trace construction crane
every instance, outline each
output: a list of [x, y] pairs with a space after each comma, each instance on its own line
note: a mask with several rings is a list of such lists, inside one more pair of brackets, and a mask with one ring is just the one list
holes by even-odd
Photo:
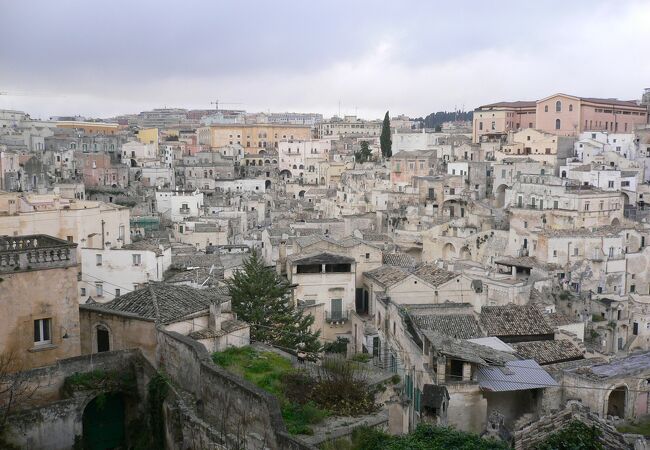
[[215, 105], [215, 110], [218, 110], [219, 104], [226, 105], [240, 105], [243, 103], [231, 102], [220, 102], [218, 99], [215, 101], [209, 103]]

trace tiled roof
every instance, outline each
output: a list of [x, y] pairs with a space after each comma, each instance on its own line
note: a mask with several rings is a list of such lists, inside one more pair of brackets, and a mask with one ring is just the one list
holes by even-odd
[[578, 323], [580, 321], [569, 316], [561, 313], [556, 312], [554, 313], [550, 313], [545, 315], [545, 317], [550, 326], [555, 327], [561, 326]]
[[389, 287], [403, 280], [410, 275], [409, 272], [404, 269], [394, 266], [384, 265], [370, 271], [364, 272], [365, 276], [379, 283], [384, 287]]
[[564, 339], [559, 340], [550, 340], [516, 343], [512, 344], [518, 355], [525, 359], [532, 359], [541, 365], [550, 364], [567, 361], [581, 359], [584, 357], [584, 352], [570, 340]]
[[299, 264], [303, 265], [312, 264], [351, 264], [355, 262], [354, 259], [349, 257], [326, 252], [316, 252], [318, 253], [293, 255], [289, 258], [292, 264]]
[[516, 305], [512, 304], [503, 306], [484, 306], [481, 311], [480, 318], [481, 327], [486, 331], [488, 336], [520, 336], [553, 334], [553, 328], [549, 326], [540, 310], [533, 305]]
[[223, 279], [223, 269], [214, 269], [210, 275], [210, 267], [200, 267], [190, 270], [184, 270], [172, 273], [165, 281], [168, 283], [174, 283], [193, 282], [199, 284], [204, 284], [206, 286], [210, 286], [217, 285], [219, 279]]
[[416, 269], [413, 274], [430, 284], [434, 286], [439, 286], [451, 280], [457, 276], [457, 274], [438, 267], [432, 264], [424, 264]]
[[415, 258], [408, 254], [399, 252], [394, 253], [389, 253], [383, 254], [383, 264], [394, 266], [406, 268], [414, 268], [417, 264]]
[[471, 362], [484, 366], [491, 364], [489, 363], [503, 364], [507, 361], [517, 360], [514, 355], [496, 350], [486, 346], [477, 344], [466, 340], [449, 337], [435, 331], [427, 330], [422, 330], [422, 334], [430, 341], [434, 350], [455, 359]]
[[461, 339], [470, 339], [484, 336], [475, 317], [470, 314], [441, 314], [439, 315], [412, 315], [411, 317], [414, 323], [418, 328], [428, 330], [433, 330], [448, 336]]
[[156, 282], [151, 282], [142, 288], [120, 296], [109, 302], [101, 304], [81, 305], [81, 309], [89, 309], [109, 312], [115, 312], [127, 314], [161, 323], [171, 323], [191, 315], [207, 310], [212, 303], [231, 300], [224, 288], [196, 289], [181, 285], [173, 285]]

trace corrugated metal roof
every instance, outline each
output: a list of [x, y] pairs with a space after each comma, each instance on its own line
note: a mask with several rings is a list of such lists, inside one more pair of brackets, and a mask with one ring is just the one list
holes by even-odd
[[552, 377], [533, 360], [506, 361], [505, 366], [498, 367], [494, 366], [478, 368], [477, 377], [480, 387], [484, 390], [494, 392], [503, 392], [545, 388], [558, 386], [558, 384]]

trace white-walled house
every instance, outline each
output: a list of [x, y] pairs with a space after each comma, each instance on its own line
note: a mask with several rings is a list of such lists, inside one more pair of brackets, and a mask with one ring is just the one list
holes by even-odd
[[228, 192], [249, 192], [266, 193], [266, 179], [235, 179], [233, 180], [215, 180], [215, 188], [217, 191]]
[[329, 156], [331, 149], [331, 142], [328, 138], [318, 140], [296, 141], [283, 141], [278, 144], [279, 161], [278, 166], [279, 171], [290, 171], [292, 178], [299, 178], [304, 176], [308, 172], [314, 172], [319, 171], [318, 162], [320, 161], [324, 162], [329, 160]]
[[85, 303], [91, 296], [95, 302], [103, 303], [132, 291], [144, 284], [151, 281], [162, 281], [164, 272], [168, 269], [171, 263], [171, 247], [157, 244], [147, 241], [138, 241], [131, 244], [126, 245], [119, 249], [113, 248], [84, 248], [80, 249], [81, 257], [81, 280], [79, 284], [79, 297], [80, 303]]
[[188, 217], [198, 217], [202, 215], [203, 201], [203, 193], [197, 190], [193, 191], [176, 190], [176, 191], [160, 190], [156, 192], [156, 208], [158, 213], [167, 216], [174, 222], [178, 222], [183, 220]]

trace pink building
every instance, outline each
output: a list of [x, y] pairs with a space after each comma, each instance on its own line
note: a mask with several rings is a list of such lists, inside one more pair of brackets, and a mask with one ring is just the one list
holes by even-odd
[[537, 128], [543, 131], [559, 135], [570, 136], [576, 136], [585, 131], [609, 131], [615, 133], [632, 133], [637, 125], [644, 125], [647, 121], [647, 110], [645, 106], [640, 105], [635, 101], [626, 101], [614, 99], [588, 98], [562, 94], [556, 94], [537, 101], [536, 114]]
[[129, 183], [129, 169], [126, 165], [112, 163], [109, 155], [101, 153], [96, 153], [86, 154], [77, 152], [75, 155], [76, 168], [74, 174], [81, 175], [86, 186], [126, 187]]
[[390, 161], [391, 174], [390, 175], [391, 183], [398, 185], [412, 184], [413, 177], [419, 177], [433, 175], [436, 161], [436, 150], [420, 150], [416, 151], [403, 151], [393, 155]]
[[481, 106], [474, 111], [473, 124], [473, 139], [475, 143], [492, 140], [504, 140], [508, 132], [528, 128], [535, 128], [544, 132], [565, 136], [576, 136], [585, 131], [609, 131], [615, 133], [632, 133], [636, 127], [647, 123], [648, 112], [646, 107], [633, 100], [629, 101], [610, 99], [579, 97], [563, 94], [556, 94], [534, 102], [523, 101], [509, 102], [502, 102]]

